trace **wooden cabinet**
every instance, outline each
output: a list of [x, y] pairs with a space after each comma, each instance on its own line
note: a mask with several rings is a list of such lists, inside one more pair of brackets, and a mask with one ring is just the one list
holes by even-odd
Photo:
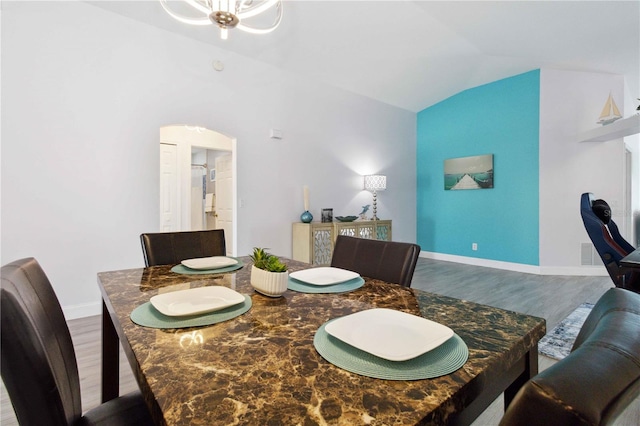
[[293, 246], [292, 259], [318, 265], [329, 265], [331, 261], [333, 246], [338, 235], [345, 235], [353, 237], [391, 241], [391, 220], [342, 222], [324, 223], [319, 222], [305, 223], [298, 222], [293, 223], [292, 234]]
[[296, 260], [319, 265], [325, 265], [330, 264], [334, 239], [334, 231], [332, 223], [293, 223], [292, 236], [293, 245], [292, 254], [292, 258]]
[[340, 222], [333, 222], [334, 230], [334, 242], [338, 235], [345, 235], [359, 238], [383, 240], [386, 241], [391, 241], [391, 220], [374, 220], [370, 221]]

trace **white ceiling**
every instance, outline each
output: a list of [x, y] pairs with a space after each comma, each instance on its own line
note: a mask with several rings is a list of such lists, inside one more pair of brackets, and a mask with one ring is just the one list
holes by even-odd
[[254, 35], [231, 29], [228, 40], [221, 40], [217, 29], [213, 26], [197, 27], [182, 24], [169, 17], [156, 0], [89, 2], [104, 9], [250, 57], [410, 111], [418, 111], [466, 89], [541, 67], [619, 74], [624, 75], [632, 95], [640, 98], [640, 1], [411, 1], [407, 0], [375, 1], [371, 0], [335, 1], [285, 0], [283, 22], [277, 30], [267, 35]]

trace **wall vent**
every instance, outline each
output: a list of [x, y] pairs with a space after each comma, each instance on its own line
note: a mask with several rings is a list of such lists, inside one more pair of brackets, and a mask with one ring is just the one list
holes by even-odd
[[585, 266], [604, 265], [594, 246], [592, 243], [581, 243], [581, 265]]

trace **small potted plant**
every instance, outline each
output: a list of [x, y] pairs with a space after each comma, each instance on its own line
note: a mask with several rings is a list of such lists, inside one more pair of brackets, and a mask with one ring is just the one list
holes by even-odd
[[251, 273], [251, 278], [250, 282], [254, 289], [260, 293], [270, 297], [279, 297], [287, 290], [288, 280], [288, 268], [277, 256], [267, 253], [265, 249], [257, 247], [253, 249], [253, 254], [249, 256], [253, 262]]

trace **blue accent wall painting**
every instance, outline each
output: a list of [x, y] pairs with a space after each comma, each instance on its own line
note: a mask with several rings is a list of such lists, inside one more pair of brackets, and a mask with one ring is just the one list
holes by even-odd
[[[535, 70], [464, 91], [418, 113], [417, 120], [417, 242], [424, 251], [530, 265], [539, 265], [539, 132], [540, 70]], [[493, 188], [488, 191], [461, 191], [445, 190], [444, 163], [447, 159], [482, 155], [492, 153], [493, 164], [492, 168]]]

